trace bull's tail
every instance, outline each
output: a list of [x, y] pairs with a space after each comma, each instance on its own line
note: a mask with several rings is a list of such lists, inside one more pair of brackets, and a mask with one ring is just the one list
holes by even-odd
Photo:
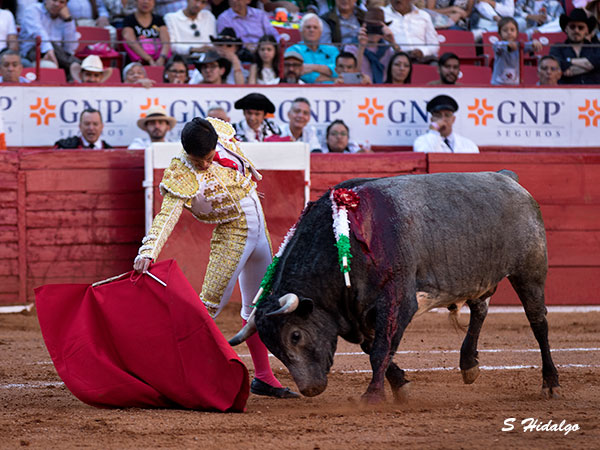
[[497, 172], [510, 178], [517, 182], [519, 182], [519, 178], [517, 174], [515, 172], [505, 169], [504, 169], [497, 171]]
[[467, 333], [467, 326], [461, 324], [459, 320], [460, 310], [464, 304], [464, 302], [459, 302], [448, 306], [449, 313], [448, 318], [450, 323], [457, 332], [462, 331], [463, 333]]

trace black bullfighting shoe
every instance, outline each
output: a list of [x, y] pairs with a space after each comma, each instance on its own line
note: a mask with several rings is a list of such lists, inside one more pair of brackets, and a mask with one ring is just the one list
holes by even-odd
[[253, 394], [273, 397], [286, 399], [293, 398], [299, 398], [300, 394], [290, 390], [289, 388], [278, 388], [270, 385], [256, 378], [254, 378], [250, 386], [250, 390]]

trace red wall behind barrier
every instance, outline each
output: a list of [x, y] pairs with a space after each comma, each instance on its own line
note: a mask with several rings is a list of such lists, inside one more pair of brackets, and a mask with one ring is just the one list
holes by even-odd
[[[129, 270], [144, 233], [143, 193], [141, 186], [143, 175], [143, 151], [112, 150], [98, 151], [60, 150], [39, 150], [0, 151], [0, 304], [14, 304], [33, 300], [33, 287], [50, 283], [89, 283]], [[510, 169], [518, 173], [522, 183], [540, 203], [547, 229], [550, 269], [546, 293], [548, 304], [600, 304], [600, 158], [599, 154], [486, 154], [474, 155], [418, 154], [407, 152], [396, 153], [344, 155], [312, 155], [311, 160], [311, 198], [315, 199], [336, 183], [352, 177], [369, 177], [447, 171], [468, 171]], [[302, 207], [302, 178], [299, 173], [266, 172], [264, 181], [259, 184], [259, 191], [266, 193], [263, 203], [276, 250], [289, 226], [294, 223]], [[187, 212], [161, 257], [176, 256], [194, 285], [199, 290], [206, 262], [210, 227], [196, 222]], [[503, 285], [494, 298], [494, 304], [515, 303], [516, 299], [509, 288]], [[194, 254], [188, 251], [187, 240], [180, 239], [182, 232], [196, 241]]]

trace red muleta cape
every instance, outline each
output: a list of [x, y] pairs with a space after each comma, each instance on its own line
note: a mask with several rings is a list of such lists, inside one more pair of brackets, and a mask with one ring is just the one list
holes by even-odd
[[150, 272], [166, 283], [166, 288], [147, 275], [138, 276], [132, 271], [127, 278], [95, 287], [81, 284], [46, 285], [35, 289], [37, 313], [45, 343], [58, 373], [70, 391], [83, 402], [98, 407], [160, 407], [226, 411], [243, 411], [249, 394], [249, 385], [247, 369], [219, 330], [174, 260], [168, 260], [151, 265]]

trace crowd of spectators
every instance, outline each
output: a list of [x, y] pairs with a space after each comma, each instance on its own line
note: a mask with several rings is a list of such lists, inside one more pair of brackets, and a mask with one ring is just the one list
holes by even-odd
[[[600, 56], [598, 19], [600, 8], [600, 0], [581, 0], [577, 3], [586, 7], [571, 9], [567, 15], [564, 0], [184, 0], [13, 0], [0, 9], [0, 50], [19, 52], [22, 66], [60, 67], [64, 70], [70, 82], [100, 82], [108, 80], [94, 60], [95, 70], [82, 70], [83, 55], [74, 53], [79, 46], [77, 26], [94, 26], [110, 30], [111, 44], [118, 47], [124, 57], [117, 67], [138, 62], [143, 66], [160, 66], [165, 68], [163, 82], [185, 84], [277, 84], [281, 83], [334, 84], [410, 84], [413, 64], [441, 64], [440, 56], [445, 53], [440, 44], [438, 30], [470, 30], [479, 40], [485, 31], [497, 32], [499, 36], [494, 45], [494, 73], [491, 84], [518, 84], [520, 52], [535, 54], [543, 50], [540, 41], [520, 42], [525, 32], [529, 40], [534, 32], [566, 32], [567, 38], [563, 44], [553, 44], [551, 54], [561, 66], [560, 84], [591, 84], [600, 82]], [[280, 34], [272, 24], [276, 10], [277, 16], [298, 24], [302, 41], [282, 48]], [[347, 54], [354, 54], [356, 67], [349, 70], [343, 64], [353, 63]], [[101, 49], [91, 53], [104, 58]], [[341, 54], [346, 55], [341, 65], [337, 58]], [[95, 75], [83, 80], [86, 71]], [[36, 38], [42, 39], [38, 48]], [[349, 76], [353, 72], [361, 75]]]

